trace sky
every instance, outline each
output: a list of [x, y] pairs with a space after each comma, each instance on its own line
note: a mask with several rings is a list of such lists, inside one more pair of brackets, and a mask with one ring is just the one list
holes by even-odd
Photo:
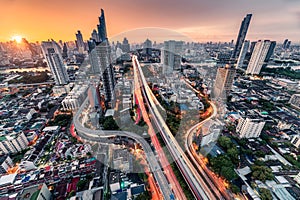
[[[117, 38], [127, 34], [131, 35], [129, 42], [137, 42], [144, 40], [143, 36], [151, 38], [158, 34], [157, 30], [163, 30], [160, 33], [172, 38], [173, 34], [183, 35], [194, 41], [204, 42], [205, 41], [227, 41], [236, 40], [237, 35], [243, 17], [248, 13], [254, 14], [248, 32], [247, 39], [253, 40], [264, 39], [276, 40], [282, 42], [286, 37], [296, 43], [300, 43], [300, 0], [53, 0], [49, 1], [45, 0], [0, 0], [0, 41], [8, 41], [15, 35], [20, 35], [32, 42], [50, 39], [67, 41], [75, 40], [75, 32], [80, 29], [83, 34], [84, 39], [88, 39], [92, 30], [96, 27], [101, 8], [105, 9], [105, 13], [108, 35], [109, 38]], [[158, 27], [153, 33], [147, 27]], [[143, 33], [134, 31], [144, 29], [147, 30]]]

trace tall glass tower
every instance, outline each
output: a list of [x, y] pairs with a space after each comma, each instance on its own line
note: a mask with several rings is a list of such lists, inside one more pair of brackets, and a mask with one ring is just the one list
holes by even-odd
[[241, 25], [237, 39], [236, 43], [232, 56], [233, 59], [237, 59], [239, 56], [241, 49], [246, 37], [248, 29], [252, 16], [252, 14], [247, 14], [245, 18], [243, 20], [241, 24]]
[[50, 68], [55, 80], [56, 85], [64, 85], [68, 83], [69, 81], [69, 79], [65, 65], [63, 62], [63, 58], [62, 58], [60, 46], [54, 41], [53, 40], [51, 41], [43, 41], [41, 45], [43, 54], [46, 59], [47, 63]]
[[101, 16], [99, 18], [99, 25], [96, 27], [98, 27], [98, 31], [99, 37], [102, 42], [106, 40], [107, 40], [107, 36], [106, 25], [104, 11], [105, 10], [101, 9]]

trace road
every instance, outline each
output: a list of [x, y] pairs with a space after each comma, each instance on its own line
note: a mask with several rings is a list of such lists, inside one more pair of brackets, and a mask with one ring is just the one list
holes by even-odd
[[178, 181], [168, 160], [162, 148], [156, 135], [155, 130], [152, 124], [147, 111], [145, 107], [145, 104], [142, 93], [142, 89], [143, 89], [140, 77], [139, 78], [137, 68], [135, 65], [134, 70], [134, 91], [135, 99], [139, 106], [140, 112], [142, 116], [144, 121], [148, 126], [149, 127], [148, 132], [150, 136], [153, 145], [156, 151], [163, 169], [168, 180], [174, 193], [174, 195], [176, 199], [184, 200], [187, 198], [186, 197]]
[[207, 184], [203, 180], [180, 146], [172, 134], [161, 115], [158, 110], [158, 109], [154, 101], [154, 97], [152, 96], [152, 92], [147, 83], [144, 76], [136, 56], [133, 56], [132, 59], [134, 68], [136, 68], [142, 81], [142, 86], [143, 94], [145, 98], [148, 102], [149, 111], [151, 114], [152, 118], [160, 132], [161, 135], [165, 142], [167, 147], [176, 163], [178, 167], [190, 188], [195, 198], [198, 199], [212, 200], [216, 198]]
[[86, 107], [88, 104], [88, 97], [87, 97], [76, 113], [73, 120], [74, 125], [79, 136], [84, 139], [92, 141], [100, 141], [104, 138], [108, 138], [118, 136], [122, 136], [134, 139], [136, 142], [140, 143], [144, 151], [151, 171], [160, 189], [164, 199], [169, 199], [172, 193], [164, 174], [162, 171], [160, 166], [150, 146], [147, 142], [143, 137], [131, 132], [123, 131], [112, 131], [94, 130], [84, 127], [80, 121], [81, 115], [83, 111]]
[[194, 149], [193, 142], [193, 136], [195, 132], [196, 131], [204, 124], [213, 118], [217, 115], [217, 108], [214, 103], [210, 102], [209, 102], [212, 107], [213, 111], [213, 113], [207, 118], [206, 119], [190, 128], [187, 133], [187, 137], [185, 141], [185, 148], [190, 158], [193, 162], [194, 164], [197, 168], [200, 174], [204, 177], [206, 181], [212, 189], [217, 197], [220, 199], [224, 198], [230, 200], [233, 196], [228, 193], [226, 188], [224, 184], [223, 185], [223, 180], [219, 178], [208, 169], [205, 162], [203, 160], [204, 158], [197, 154], [196, 150]]
[[43, 83], [39, 83], [25, 84], [22, 83], [18, 84], [7, 84], [9, 85], [2, 84], [1, 83], [0, 88], [5, 88], [16, 87], [20, 87], [35, 86], [44, 85], [55, 84], [55, 82], [41, 82]]

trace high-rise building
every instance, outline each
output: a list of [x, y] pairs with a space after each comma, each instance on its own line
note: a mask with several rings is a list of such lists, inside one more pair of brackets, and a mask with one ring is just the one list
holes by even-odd
[[43, 53], [48, 65], [50, 68], [55, 80], [56, 85], [64, 85], [68, 83], [69, 82], [69, 78], [67, 72], [61, 53], [61, 50], [59, 46], [56, 42], [52, 40], [53, 41], [43, 41], [41, 45]]
[[85, 45], [83, 39], [83, 37], [79, 29], [76, 34], [76, 45], [79, 53], [82, 54], [83, 54], [85, 49]]
[[92, 85], [91, 84], [88, 90], [88, 96], [90, 104], [90, 105], [93, 109], [97, 109], [101, 108], [100, 105], [101, 102], [99, 90], [98, 86]]
[[91, 35], [91, 39], [95, 41], [96, 42], [100, 42], [99, 36], [96, 30], [94, 29]]
[[255, 138], [259, 137], [264, 127], [265, 123], [262, 119], [257, 118], [253, 116], [249, 116], [244, 118], [239, 119], [239, 121], [236, 130], [239, 135], [240, 138]]
[[68, 49], [66, 43], [63, 44], [62, 57], [63, 59], [67, 59], [68, 57]]
[[227, 65], [224, 67], [220, 67], [217, 69], [217, 73], [214, 85], [213, 92], [213, 97], [216, 98], [226, 99], [230, 93], [233, 83], [236, 72], [236, 70], [234, 67], [234, 66]]
[[105, 10], [101, 9], [101, 16], [99, 18], [99, 25], [97, 25], [98, 29], [99, 38], [102, 42], [106, 40], [107, 40], [107, 34], [106, 25], [104, 11]]
[[161, 61], [163, 65], [163, 73], [165, 74], [169, 74], [173, 73], [174, 70], [180, 70], [181, 68], [181, 54], [183, 46], [183, 42], [181, 41], [169, 40], [171, 41], [166, 41], [164, 42], [164, 46], [162, 50], [161, 57]]
[[127, 38], [125, 37], [123, 40], [121, 47], [122, 51], [125, 52], [129, 52], [130, 50], [130, 45]]
[[111, 47], [108, 40], [106, 30], [105, 18], [103, 9], [101, 9], [101, 15], [99, 19], [100, 24], [97, 25], [100, 42], [93, 40], [88, 41], [89, 51], [89, 55], [91, 66], [91, 71], [94, 75], [99, 76], [102, 85], [100, 89], [101, 93], [105, 95], [105, 100], [108, 105], [112, 105], [114, 98], [115, 100], [115, 95], [114, 90], [116, 81], [115, 80], [114, 69], [112, 63]]
[[243, 44], [242, 49], [239, 55], [237, 63], [237, 68], [242, 68], [243, 66], [243, 62], [244, 64], [245, 57], [248, 51], [250, 45], [250, 41], [249, 40], [245, 40]]
[[[272, 43], [270, 40], [259, 40], [256, 44], [254, 48], [253, 52], [246, 71], [246, 74], [252, 74], [250, 75], [259, 74], [261, 70], [261, 69], [264, 64], [268, 54], [269, 54], [270, 58], [273, 53], [274, 52], [269, 53], [270, 48]], [[274, 42], [273, 43], [274, 45]], [[274, 48], [273, 49], [274, 51]]]
[[96, 74], [100, 75], [100, 80], [102, 81], [104, 89], [105, 94], [105, 98], [108, 102], [109, 101], [113, 100], [115, 98], [114, 91], [115, 83], [114, 70], [112, 65], [111, 56], [111, 49], [108, 40], [102, 42], [96, 46], [95, 47], [90, 53], [90, 59], [93, 73]]
[[232, 56], [233, 59], [237, 59], [239, 56], [241, 49], [246, 37], [248, 29], [252, 16], [252, 14], [247, 14], [245, 18], [243, 20], [241, 24], [241, 25], [237, 39], [234, 50]]
[[287, 39], [285, 39], [283, 44], [282, 47], [284, 49], [288, 49], [290, 47], [291, 41], [290, 41]]
[[264, 62], [267, 62], [265, 63], [269, 62], [270, 58], [273, 56], [276, 45], [276, 41], [271, 41], [270, 47], [267, 54]]
[[152, 41], [148, 39], [146, 39], [146, 40], [143, 44], [143, 53], [147, 55], [151, 55], [152, 53]]
[[2, 153], [7, 154], [12, 153], [16, 153], [21, 151], [27, 148], [29, 143], [28, 140], [23, 132], [19, 133], [14, 133], [3, 137], [1, 142], [0, 143], [0, 154]]

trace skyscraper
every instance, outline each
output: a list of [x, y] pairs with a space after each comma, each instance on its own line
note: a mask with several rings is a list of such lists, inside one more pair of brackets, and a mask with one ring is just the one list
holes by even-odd
[[164, 42], [164, 46], [162, 50], [161, 57], [161, 61], [163, 65], [163, 73], [166, 74], [170, 74], [175, 70], [180, 70], [181, 68], [181, 54], [180, 56], [183, 47], [183, 43], [182, 41], [178, 41], [170, 40], [171, 41], [166, 41]]
[[61, 50], [59, 46], [56, 42], [52, 40], [53, 41], [43, 41], [41, 45], [43, 54], [46, 60], [48, 65], [50, 68], [55, 80], [56, 85], [64, 85], [68, 83], [69, 82], [69, 78], [65, 67], [61, 53]]
[[217, 73], [214, 85], [213, 92], [213, 97], [216, 98], [226, 99], [230, 93], [230, 91], [232, 87], [234, 79], [236, 73], [236, 69], [233, 66], [227, 65], [225, 67], [221, 67], [217, 69]]
[[246, 55], [248, 51], [250, 45], [250, 41], [249, 40], [245, 40], [242, 47], [241, 53], [239, 55], [237, 63], [237, 68], [242, 68], [244, 61]]
[[246, 37], [248, 29], [252, 16], [252, 14], [247, 14], [245, 18], [243, 20], [241, 24], [241, 25], [237, 39], [234, 50], [232, 56], [233, 59], [237, 59], [239, 56], [241, 49]]
[[264, 64], [268, 54], [270, 58], [272, 56], [269, 54], [273, 54], [273, 52], [269, 52], [272, 42], [274, 44], [274, 42], [269, 41], [271, 40], [259, 40], [255, 45], [249, 64], [246, 71], [246, 74], [252, 74], [250, 75], [259, 74], [261, 70], [261, 69]]
[[101, 16], [99, 18], [99, 25], [97, 26], [98, 28], [99, 39], [103, 42], [103, 41], [107, 40], [107, 36], [106, 25], [104, 11], [105, 10], [101, 9]]
[[130, 50], [130, 46], [127, 38], [125, 37], [123, 40], [121, 47], [122, 51], [125, 52], [129, 52]]
[[83, 39], [83, 37], [79, 29], [76, 34], [76, 45], [79, 53], [82, 54], [83, 54], [83, 53], [85, 49], [85, 45]]
[[64, 59], [68, 58], [68, 49], [66, 43], [64, 43], [63, 45], [62, 56], [63, 60]]
[[100, 42], [99, 36], [96, 30], [94, 29], [91, 35], [91, 39], [95, 41], [96, 42]]
[[111, 103], [115, 98], [114, 87], [115, 89], [115, 80], [114, 71], [111, 58], [111, 47], [107, 38], [106, 31], [104, 12], [102, 8], [101, 11], [101, 15], [99, 18], [100, 23], [101, 24], [97, 25], [99, 32], [98, 31], [101, 42], [97, 42], [93, 40], [92, 40], [88, 42], [89, 46], [89, 54], [91, 65], [91, 70], [94, 75], [98, 75], [102, 84], [102, 88], [104, 91], [106, 103]]
[[270, 47], [266, 56], [265, 60], [266, 64], [270, 59], [274, 53], [274, 52], [276, 45], [276, 41], [271, 41]]

